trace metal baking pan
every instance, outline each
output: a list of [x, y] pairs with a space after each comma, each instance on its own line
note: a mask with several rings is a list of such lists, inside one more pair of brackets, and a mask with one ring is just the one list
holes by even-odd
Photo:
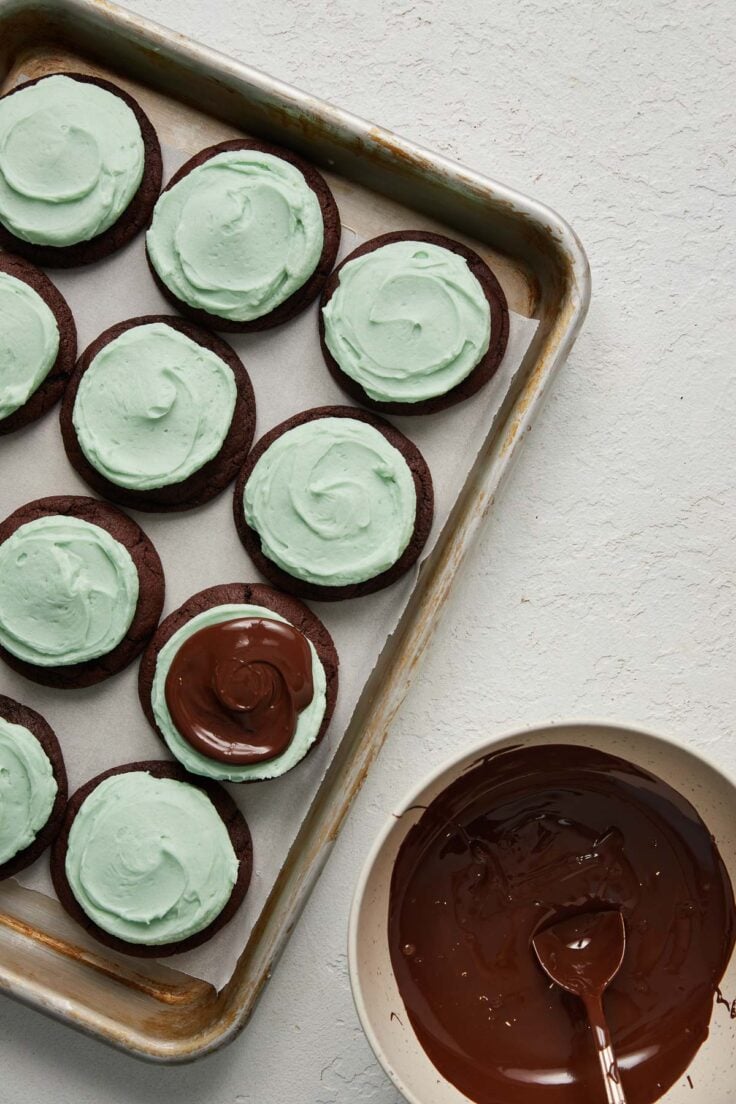
[[87, 941], [52, 899], [8, 881], [0, 892], [0, 986], [4, 992], [137, 1056], [166, 1063], [195, 1059], [226, 1043], [245, 1025], [331, 848], [347, 812], [385, 738], [434, 629], [464, 555], [483, 522], [551, 382], [570, 349], [585, 316], [590, 294], [589, 270], [582, 246], [569, 226], [545, 206], [270, 77], [101, 0], [0, 0], [0, 81], [5, 88], [21, 68], [28, 76], [68, 68], [111, 76], [130, 88], [151, 116], [163, 141], [194, 150], [243, 131], [292, 148], [323, 169], [336, 189], [345, 225], [358, 225], [363, 236], [418, 225], [467, 239], [488, 259], [503, 286], [512, 309], [540, 322], [513, 391], [507, 396], [436, 547], [425, 564], [399, 628], [386, 645], [268, 901], [228, 983], [221, 989], [166, 966], [126, 959]]

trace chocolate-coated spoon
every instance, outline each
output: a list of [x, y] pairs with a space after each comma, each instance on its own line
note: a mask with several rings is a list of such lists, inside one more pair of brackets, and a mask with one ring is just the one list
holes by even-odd
[[552, 924], [537, 932], [532, 940], [533, 948], [542, 967], [552, 981], [584, 1002], [592, 1030], [605, 1085], [607, 1104], [626, 1104], [625, 1098], [602, 1004], [603, 993], [620, 969], [625, 952], [626, 936], [623, 917], [619, 911], [608, 910], [575, 915]]

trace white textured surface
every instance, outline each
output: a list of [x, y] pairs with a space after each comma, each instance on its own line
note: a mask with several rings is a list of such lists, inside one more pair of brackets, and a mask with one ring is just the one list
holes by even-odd
[[0, 1002], [1, 1100], [19, 1104], [397, 1104], [396, 1094], [372, 1058], [355, 1018], [346, 977], [345, 930], [351, 888], [373, 835], [396, 799], [429, 768], [471, 739], [520, 723], [585, 713], [643, 723], [698, 741], [720, 762], [736, 767], [733, 735], [736, 496], [733, 473], [736, 459], [736, 270], [732, 106], [736, 85], [734, 27], [730, 0], [608, 0], [418, 0], [414, 3], [310, 0], [135, 0], [129, 6], [534, 194], [560, 210], [578, 230], [590, 255], [595, 294], [588, 322], [469, 561], [415, 686], [248, 1030], [227, 1050], [190, 1068], [160, 1069], [135, 1063], [7, 1001]]

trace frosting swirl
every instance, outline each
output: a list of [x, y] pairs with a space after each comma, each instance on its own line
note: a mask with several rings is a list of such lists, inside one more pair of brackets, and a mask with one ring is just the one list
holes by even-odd
[[141, 183], [144, 167], [144, 145], [140, 127], [133, 111], [122, 98], [97, 85], [54, 74], [0, 100], [0, 222], [17, 237], [32, 243], [62, 247], [85, 241], [107, 230], [127, 208]]
[[74, 896], [85, 913], [99, 928], [130, 943], [154, 946], [183, 940], [207, 927], [227, 904], [237, 879], [238, 860], [223, 820], [206, 794], [194, 786], [172, 779], [154, 777], [144, 771], [132, 771], [107, 777], [83, 800], [70, 829], [65, 865], [66, 876]]
[[139, 587], [138, 573], [128, 550], [101, 527], [72, 516], [47, 515], [21, 525], [0, 547], [0, 644], [19, 659], [42, 667], [63, 666], [92, 660], [113, 650], [126, 635], [135, 614]]
[[338, 286], [323, 310], [325, 343], [341, 370], [359, 384], [369, 397], [377, 401], [413, 403], [443, 395], [462, 382], [475, 368], [489, 348], [491, 328], [490, 308], [483, 289], [463, 256], [433, 243], [403, 240], [387, 244], [347, 262], [340, 270]]
[[44, 380], [56, 362], [60, 340], [58, 325], [54, 314], [40, 295], [25, 282], [5, 273], [0, 273], [0, 420], [4, 419], [24, 405]]
[[204, 627], [182, 643], [171, 664], [165, 682], [166, 703], [173, 721], [182, 737], [201, 753], [226, 763], [245, 764], [271, 760], [284, 752], [294, 736], [298, 715], [313, 698], [312, 659], [307, 639], [290, 624], [264, 618], [240, 618]]
[[259, 534], [264, 555], [294, 577], [323, 586], [345, 586], [371, 579], [394, 565], [410, 542], [416, 518], [416, 492], [411, 471], [403, 455], [374, 427], [357, 419], [327, 416], [313, 419], [282, 433], [258, 459], [244, 489], [244, 511], [247, 524]]
[[158, 322], [129, 328], [108, 343], [95, 355], [81, 379], [74, 404], [72, 418], [79, 445], [90, 464], [113, 484], [133, 490], [146, 490], [183, 482], [219, 453], [230, 428], [238, 394], [233, 371], [220, 357], [167, 324]]
[[24, 726], [12, 723], [0, 717], [0, 864], [5, 863], [30, 845], [47, 822], [55, 803], [58, 788], [51, 763], [38, 739]]
[[245, 763], [220, 760], [195, 748], [177, 728], [167, 702], [167, 683], [169, 674], [184, 645], [203, 630], [213, 626], [248, 620], [266, 620], [283, 625], [290, 625], [285, 619], [270, 609], [256, 605], [231, 603], [213, 607], [192, 618], [173, 634], [158, 652], [151, 693], [151, 703], [156, 723], [171, 752], [190, 772], [212, 778], [235, 782], [256, 781], [280, 776], [297, 764], [306, 754], [318, 736], [326, 710], [326, 674], [314, 647], [306, 637], [301, 637], [307, 645], [311, 659], [312, 700], [298, 711], [295, 729], [284, 751], [271, 758]]
[[196, 167], [159, 197], [146, 240], [149, 257], [157, 274], [175, 296], [191, 306], [232, 321], [253, 321], [271, 312], [308, 281], [319, 261], [324, 243], [324, 226], [319, 200], [299, 170], [289, 162], [266, 152], [245, 149], [218, 153]]

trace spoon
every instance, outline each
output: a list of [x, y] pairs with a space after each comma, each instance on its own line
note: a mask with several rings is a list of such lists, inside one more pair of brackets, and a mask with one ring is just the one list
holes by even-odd
[[619, 911], [610, 910], [580, 914], [563, 919], [537, 932], [532, 941], [533, 948], [542, 967], [552, 981], [581, 1000], [584, 1004], [592, 1030], [606, 1091], [606, 1104], [627, 1104], [623, 1090], [602, 1003], [603, 993], [620, 969], [625, 952], [626, 935], [623, 917]]

